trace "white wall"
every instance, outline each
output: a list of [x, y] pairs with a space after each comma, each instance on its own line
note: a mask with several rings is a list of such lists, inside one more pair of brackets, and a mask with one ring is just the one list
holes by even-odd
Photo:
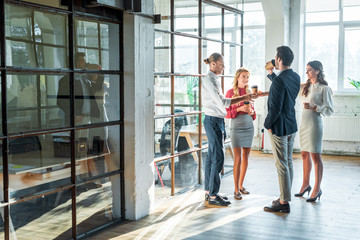
[[[125, 197], [126, 219], [136, 220], [149, 214], [154, 202], [154, 176], [152, 163], [154, 151], [153, 146], [154, 121], [153, 117], [154, 109], [154, 77], [153, 73], [154, 65], [154, 26], [151, 18], [124, 13], [124, 48], [125, 112]], [[153, 0], [142, 1], [142, 13], [152, 14], [153, 10]]]

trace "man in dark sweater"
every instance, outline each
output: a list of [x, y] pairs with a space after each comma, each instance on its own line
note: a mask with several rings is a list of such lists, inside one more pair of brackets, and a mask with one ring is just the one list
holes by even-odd
[[297, 126], [295, 112], [295, 101], [300, 89], [300, 76], [292, 70], [290, 66], [294, 58], [294, 54], [290, 48], [286, 46], [277, 47], [277, 54], [275, 58], [275, 68], [281, 70], [277, 76], [270, 68], [268, 77], [272, 82], [269, 93], [268, 102], [268, 113], [264, 123], [264, 127], [269, 130], [274, 158], [275, 158], [280, 190], [280, 198], [272, 202], [272, 205], [264, 208], [264, 211], [290, 213], [290, 208], [289, 201], [291, 201], [291, 191], [293, 176], [292, 154], [295, 135], [297, 131]]

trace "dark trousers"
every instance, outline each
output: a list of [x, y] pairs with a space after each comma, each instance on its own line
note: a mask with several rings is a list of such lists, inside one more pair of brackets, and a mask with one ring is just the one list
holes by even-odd
[[224, 119], [216, 117], [205, 115], [204, 126], [208, 140], [208, 152], [205, 164], [205, 191], [209, 191], [209, 196], [216, 196], [218, 193], [220, 188], [221, 178], [220, 174], [223, 168], [225, 155], [224, 152], [224, 140], [226, 136]]

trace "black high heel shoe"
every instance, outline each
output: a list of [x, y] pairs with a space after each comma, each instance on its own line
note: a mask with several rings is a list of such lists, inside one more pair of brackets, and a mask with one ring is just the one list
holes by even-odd
[[293, 195], [296, 197], [301, 197], [307, 192], [308, 192], [308, 196], [311, 190], [312, 189], [310, 185], [309, 186], [305, 188], [303, 192], [297, 193]]
[[305, 201], [310, 202], [314, 202], [318, 199], [316, 198], [319, 198], [319, 201], [322, 194], [322, 190], [320, 190], [314, 198], [310, 198]]

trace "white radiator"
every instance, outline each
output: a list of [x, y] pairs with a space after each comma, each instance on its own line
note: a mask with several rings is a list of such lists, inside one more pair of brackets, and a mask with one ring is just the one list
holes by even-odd
[[330, 117], [323, 117], [324, 131], [323, 136], [323, 140], [340, 141], [356, 141], [360, 142], [360, 116], [332, 116]]

